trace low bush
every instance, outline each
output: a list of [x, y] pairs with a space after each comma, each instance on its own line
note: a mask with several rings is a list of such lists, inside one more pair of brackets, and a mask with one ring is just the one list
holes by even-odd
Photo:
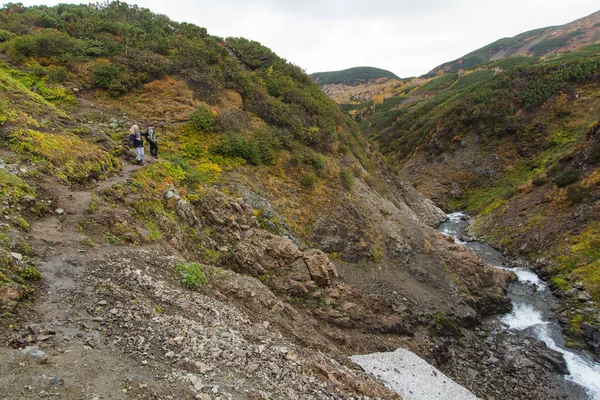
[[236, 133], [227, 133], [220, 137], [219, 141], [209, 149], [212, 153], [231, 158], [241, 158], [254, 165], [271, 165], [275, 163], [278, 152], [282, 149], [282, 144], [277, 135], [271, 130], [258, 130], [252, 137], [248, 137], [242, 134]]
[[41, 280], [42, 276], [39, 270], [35, 267], [30, 266], [23, 269], [19, 270], [19, 274], [23, 279], [28, 280]]
[[581, 173], [579, 170], [565, 170], [553, 179], [554, 183], [559, 187], [563, 187], [567, 186], [576, 182], [580, 179]]
[[567, 202], [571, 205], [576, 205], [582, 202], [585, 196], [585, 188], [578, 184], [574, 184], [567, 187], [565, 194], [565, 198]]
[[303, 174], [299, 179], [300, 184], [305, 188], [307, 189], [311, 189], [315, 186], [316, 182], [316, 178], [314, 174], [308, 173], [307, 174]]
[[18, 62], [23, 62], [26, 58], [37, 57], [41, 57], [55, 60], [56, 62], [63, 63], [70, 59], [73, 55], [71, 53], [74, 47], [73, 39], [66, 33], [53, 29], [41, 29], [25, 35], [15, 37], [8, 41], [6, 47], [6, 52], [9, 57]]
[[532, 184], [535, 186], [542, 186], [547, 183], [547, 179], [545, 176], [539, 175], [541, 176], [538, 176], [533, 179], [532, 180]]
[[354, 185], [354, 176], [353, 171], [349, 168], [342, 168], [340, 172], [340, 177], [342, 184], [343, 187], [347, 190], [351, 190]]
[[183, 285], [191, 289], [195, 289], [206, 284], [208, 282], [206, 277], [199, 264], [194, 262], [188, 262], [182, 261], [177, 264], [175, 268], [175, 272], [180, 276], [181, 282]]
[[92, 83], [94, 87], [105, 89], [113, 96], [118, 96], [127, 93], [139, 85], [138, 79], [125, 67], [121, 65], [103, 62], [96, 65], [92, 71]]
[[190, 117], [190, 122], [193, 127], [199, 131], [206, 132], [211, 132], [214, 126], [216, 113], [205, 103], [201, 103], [193, 112]]

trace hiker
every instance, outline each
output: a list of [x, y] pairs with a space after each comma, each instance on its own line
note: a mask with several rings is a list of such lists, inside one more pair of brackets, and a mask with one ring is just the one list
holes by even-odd
[[146, 136], [150, 144], [150, 153], [154, 158], [158, 158], [158, 147], [157, 143], [156, 126], [153, 122], [149, 128], [146, 134]]
[[144, 150], [142, 134], [139, 129], [138, 125], [133, 125], [130, 130], [130, 139], [136, 152], [136, 163], [142, 165], [143, 163]]

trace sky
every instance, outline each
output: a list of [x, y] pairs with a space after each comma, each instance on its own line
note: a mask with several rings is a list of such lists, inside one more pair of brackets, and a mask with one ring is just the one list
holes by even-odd
[[[308, 73], [339, 70], [359, 66], [371, 66], [386, 69], [403, 78], [422, 75], [444, 62], [451, 61], [501, 38], [510, 37], [529, 30], [567, 23], [600, 10], [600, 2], [596, 0], [406, 0], [170, 0], [126, 0], [127, 3], [147, 8], [156, 13], [164, 14], [175, 21], [192, 23], [207, 28], [209, 34], [224, 37], [243, 37], [260, 42], [285, 59], [301, 67]], [[88, 1], [20, 0], [26, 5], [69, 3], [88, 3]]]

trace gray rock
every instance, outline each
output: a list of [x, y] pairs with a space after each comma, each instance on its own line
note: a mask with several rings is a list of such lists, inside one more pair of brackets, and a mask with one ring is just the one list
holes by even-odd
[[578, 294], [579, 292], [579, 290], [575, 288], [573, 288], [566, 291], [565, 290], [565, 295], [569, 297], [572, 297]]
[[59, 215], [63, 215], [65, 212], [65, 210], [61, 208], [57, 208], [55, 211], [56, 214]]
[[44, 375], [37, 376], [33, 376], [29, 378], [30, 384], [31, 384], [39, 386], [56, 386], [63, 385], [64, 383], [64, 379], [56, 376], [47, 375], [43, 374]]
[[198, 376], [192, 374], [188, 374], [186, 378], [192, 385], [196, 391], [199, 391], [203, 389], [204, 388], [204, 384], [203, 384]]
[[176, 207], [176, 212], [179, 218], [185, 222], [191, 227], [199, 227], [200, 223], [195, 213], [193, 206], [185, 200], [178, 200]]
[[11, 256], [15, 259], [19, 261], [21, 261], [23, 259], [23, 255], [19, 253], [11, 252]]
[[586, 291], [583, 291], [579, 293], [577, 299], [580, 302], [584, 302], [582, 303], [588, 302], [592, 300], [592, 296]]
[[25, 348], [21, 350], [22, 354], [26, 356], [26, 357], [30, 357], [36, 359], [41, 359], [48, 358], [48, 356], [44, 351], [40, 350], [38, 346], [26, 346]]
[[580, 290], [584, 290], [584, 286], [583, 282], [577, 282], [576, 284], [575, 282], [574, 288]]

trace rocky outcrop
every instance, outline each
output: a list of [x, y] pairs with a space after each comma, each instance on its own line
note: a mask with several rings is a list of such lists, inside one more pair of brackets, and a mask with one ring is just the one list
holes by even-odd
[[17, 304], [19, 300], [23, 299], [24, 293], [23, 288], [19, 287], [0, 286], [0, 310], [12, 311]]
[[253, 230], [247, 234], [248, 239], [242, 240], [235, 245], [234, 253], [229, 260], [229, 265], [236, 271], [250, 274], [256, 277], [271, 276], [287, 276], [298, 284], [306, 284], [309, 280], [320, 286], [329, 286], [338, 275], [336, 267], [321, 250], [313, 249], [302, 253], [293, 242], [287, 238], [271, 234], [262, 230]]
[[446, 214], [429, 199], [425, 197], [414, 189], [414, 187], [407, 181], [397, 176], [390, 173], [387, 173], [384, 178], [385, 180], [395, 192], [394, 198], [398, 200], [402, 200], [424, 223], [434, 228], [447, 219]]
[[303, 253], [303, 260], [309, 272], [311, 278], [318, 286], [329, 286], [335, 278], [339, 277], [336, 267], [322, 251], [316, 249], [312, 249]]
[[600, 325], [596, 324], [596, 325], [585, 323], [581, 323], [581, 331], [583, 336], [586, 340], [588, 344], [594, 350], [596, 354], [600, 354]]
[[[486, 264], [476, 255], [466, 247], [439, 233], [432, 246], [444, 261], [446, 269], [452, 276], [457, 289], [467, 306], [475, 310], [477, 314], [485, 316], [503, 313], [511, 310], [512, 306], [510, 300], [507, 296], [508, 284], [516, 280], [514, 273], [496, 268]], [[473, 319], [473, 315], [468, 313], [458, 319], [468, 326], [476, 325], [477, 321]]]

